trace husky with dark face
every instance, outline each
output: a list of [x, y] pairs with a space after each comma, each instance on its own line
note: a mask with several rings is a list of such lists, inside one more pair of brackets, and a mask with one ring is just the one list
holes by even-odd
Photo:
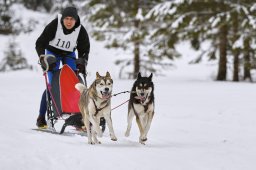
[[[113, 81], [108, 71], [105, 76], [100, 76], [98, 72], [96, 74], [96, 79], [88, 89], [83, 85], [84, 84], [79, 83], [74, 86], [79, 90], [81, 94], [79, 102], [79, 107], [82, 114], [84, 124], [87, 130], [88, 139], [88, 143], [91, 144], [95, 144], [95, 143], [99, 144], [101, 143], [97, 138], [97, 134], [100, 138], [102, 136], [102, 132], [99, 125], [100, 123], [100, 117], [104, 117], [107, 123], [110, 134], [111, 140], [116, 141], [117, 139], [114, 132], [112, 123], [111, 114], [111, 95], [112, 91]], [[87, 129], [90, 129], [90, 123], [92, 124], [91, 131]]]
[[128, 124], [127, 129], [125, 135], [127, 138], [130, 134], [130, 133], [132, 122], [134, 116], [136, 117], [136, 121], [139, 128], [140, 134], [139, 141], [141, 144], [145, 144], [146, 139], [147, 141], [147, 136], [154, 114], [154, 85], [152, 81], [152, 72], [149, 77], [142, 77], [140, 73], [139, 72], [137, 79], [134, 83], [132, 89], [128, 106]]

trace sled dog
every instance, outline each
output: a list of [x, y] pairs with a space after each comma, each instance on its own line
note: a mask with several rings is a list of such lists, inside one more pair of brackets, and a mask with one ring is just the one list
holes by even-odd
[[136, 80], [133, 85], [128, 106], [128, 115], [127, 120], [128, 124], [127, 129], [125, 133], [126, 138], [127, 137], [131, 134], [130, 133], [132, 122], [134, 116], [136, 117], [136, 121], [140, 132], [139, 142], [144, 145], [146, 140], [147, 142], [147, 135], [150, 128], [151, 124], [154, 114], [154, 85], [152, 81], [152, 72], [149, 77], [142, 77], [140, 73], [139, 73]]
[[[79, 83], [76, 84], [75, 87], [81, 94], [79, 102], [79, 108], [82, 115], [84, 124], [87, 130], [88, 142], [90, 144], [100, 144], [101, 142], [97, 139], [97, 135], [102, 138], [102, 131], [99, 126], [101, 117], [104, 117], [107, 123], [107, 124], [109, 131], [111, 140], [116, 141], [117, 139], [114, 132], [112, 123], [111, 114], [111, 97], [113, 82], [113, 81], [108, 71], [105, 76], [100, 76], [98, 72], [97, 71], [95, 80], [91, 85], [88, 90], [83, 84]], [[90, 131], [90, 122], [92, 126]]]

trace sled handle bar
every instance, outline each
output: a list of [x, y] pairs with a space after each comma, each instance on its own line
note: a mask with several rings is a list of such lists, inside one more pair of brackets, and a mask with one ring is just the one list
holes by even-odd
[[40, 62], [42, 57], [44, 62], [44, 63], [46, 67], [47, 68], [43, 69], [44, 74], [45, 73], [48, 72], [49, 68], [49, 63], [48, 65], [47, 58], [50, 57], [54, 57], [55, 59], [55, 56], [51, 54], [46, 54], [44, 55], [40, 55], [39, 62], [41, 65], [42, 65]]

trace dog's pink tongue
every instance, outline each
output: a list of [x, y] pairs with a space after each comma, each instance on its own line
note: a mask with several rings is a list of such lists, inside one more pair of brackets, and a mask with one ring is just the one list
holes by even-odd
[[145, 102], [146, 98], [144, 97], [142, 97], [141, 100], [143, 103]]
[[110, 95], [108, 94], [103, 94], [102, 97], [104, 99], [109, 99]]
[[142, 96], [137, 96], [134, 98], [139, 99], [143, 104], [145, 102], [146, 98]]

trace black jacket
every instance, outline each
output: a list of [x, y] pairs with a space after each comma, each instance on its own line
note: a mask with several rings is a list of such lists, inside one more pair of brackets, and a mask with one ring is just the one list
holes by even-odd
[[[58, 18], [56, 18], [50, 22], [45, 28], [41, 35], [39, 37], [36, 42], [36, 49], [38, 56], [45, 54], [45, 49], [46, 49], [58, 55], [65, 56], [70, 54], [72, 52], [66, 51], [64, 51], [51, 46], [49, 44], [50, 41], [53, 40], [56, 34], [58, 22]], [[88, 61], [88, 56], [90, 49], [90, 45], [89, 38], [87, 32], [83, 26], [81, 24], [81, 28], [78, 36], [77, 43], [78, 58], [82, 58]], [[64, 32], [64, 34], [68, 34], [70, 33], [76, 28], [80, 25], [80, 19], [79, 17], [73, 29], [69, 30], [67, 30], [63, 24], [63, 22], [61, 22]]]

